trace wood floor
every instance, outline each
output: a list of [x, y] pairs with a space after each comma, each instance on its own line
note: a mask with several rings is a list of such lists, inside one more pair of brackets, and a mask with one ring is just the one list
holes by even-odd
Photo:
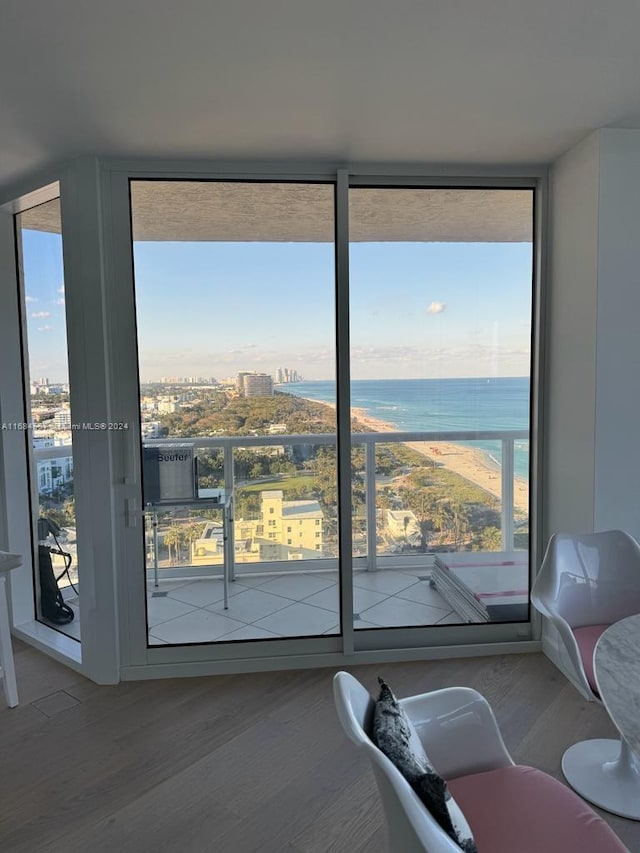
[[[371, 773], [342, 733], [334, 713], [329, 669], [128, 683], [99, 687], [18, 641], [14, 643], [21, 705], [12, 710], [0, 703], [0, 851], [9, 853], [283, 853], [383, 853], [385, 846], [381, 812]], [[378, 674], [383, 674], [399, 696], [451, 685], [470, 685], [481, 691], [493, 705], [507, 745], [516, 761], [531, 764], [559, 777], [562, 750], [579, 739], [616, 735], [604, 711], [581, 697], [542, 655], [518, 655], [446, 661], [352, 667], [351, 671], [374, 691]], [[640, 851], [640, 824], [602, 813], [632, 852]]]

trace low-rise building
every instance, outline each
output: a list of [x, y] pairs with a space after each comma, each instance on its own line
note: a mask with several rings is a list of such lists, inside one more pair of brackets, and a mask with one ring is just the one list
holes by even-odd
[[415, 533], [419, 530], [417, 518], [414, 512], [410, 510], [392, 510], [388, 509], [386, 512], [386, 526], [390, 535], [397, 538], [402, 537], [408, 537]]
[[[71, 445], [53, 436], [33, 437], [33, 444], [36, 462], [38, 491], [40, 495], [49, 495], [56, 490], [73, 481], [73, 459]], [[46, 453], [47, 449], [61, 446], [69, 446], [69, 455], [62, 456], [57, 455], [47, 458]]]
[[[323, 530], [324, 514], [317, 500], [304, 500], [284, 501], [283, 490], [266, 490], [261, 493], [261, 505], [259, 518], [253, 519], [235, 519], [234, 526], [235, 559], [237, 563], [313, 559], [323, 556]], [[207, 522], [203, 535], [192, 543], [192, 560], [194, 564], [221, 563], [223, 559], [222, 538], [222, 529], [219, 522]]]

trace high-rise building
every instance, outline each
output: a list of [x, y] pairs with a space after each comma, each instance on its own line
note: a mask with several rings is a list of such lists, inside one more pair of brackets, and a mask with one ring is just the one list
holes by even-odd
[[278, 384], [284, 384], [301, 381], [302, 377], [298, 374], [297, 370], [289, 368], [284, 368], [280, 367], [275, 372], [275, 382]]
[[245, 376], [249, 375], [250, 371], [242, 371], [237, 374], [236, 381], [236, 390], [240, 396], [245, 396], [244, 385], [244, 380]]
[[243, 379], [244, 393], [244, 397], [273, 396], [273, 379], [269, 374], [263, 373], [249, 373], [244, 375]]

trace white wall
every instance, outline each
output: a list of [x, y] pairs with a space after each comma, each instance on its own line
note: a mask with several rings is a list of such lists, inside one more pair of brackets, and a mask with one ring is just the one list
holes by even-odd
[[553, 531], [580, 532], [618, 527], [640, 537], [640, 130], [604, 129], [594, 133], [554, 163], [550, 177], [550, 211], [545, 430], [546, 461], [543, 494], [545, 540]]
[[543, 528], [545, 541], [551, 533], [559, 531], [588, 531], [594, 527], [594, 483], [597, 316], [598, 208], [599, 141], [597, 134], [593, 134], [558, 160], [550, 172], [550, 203], [549, 266], [545, 339], [546, 355], [544, 387], [545, 407], [544, 427]]
[[594, 529], [619, 527], [640, 538], [640, 130], [605, 129], [599, 132], [600, 150], [598, 264], [595, 483], [594, 500]]

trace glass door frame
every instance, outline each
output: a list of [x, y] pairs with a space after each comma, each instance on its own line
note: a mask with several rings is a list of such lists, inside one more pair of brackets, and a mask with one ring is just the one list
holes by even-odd
[[[8, 547], [25, 555], [25, 570], [12, 578], [12, 607], [16, 634], [102, 684], [127, 679], [264, 669], [320, 666], [535, 650], [539, 650], [539, 626], [534, 615], [531, 623], [387, 629], [354, 632], [343, 620], [343, 635], [239, 644], [146, 648], [144, 557], [141, 508], [139, 410], [129, 187], [129, 179], [334, 181], [336, 185], [337, 354], [341, 376], [349, 376], [348, 186], [380, 186], [526, 188], [535, 189], [531, 444], [530, 563], [535, 568], [540, 558], [541, 515], [539, 482], [542, 465], [542, 403], [544, 290], [542, 284], [546, 252], [547, 169], [530, 167], [502, 169], [436, 168], [396, 165], [351, 165], [347, 171], [334, 165], [196, 162], [192, 161], [102, 160], [88, 156], [7, 189], [0, 197], [0, 260], [9, 298], [0, 320], [0, 354], [11, 369], [4, 393], [2, 419], [21, 420], [24, 410], [17, 298], [13, 214], [31, 198], [47, 201], [47, 188], [59, 181], [64, 235], [63, 246], [69, 338], [69, 379], [74, 388], [73, 421], [130, 422], [128, 431], [78, 434], [74, 449], [78, 528], [85, 530], [86, 543], [78, 542], [82, 573], [82, 654], [55, 643], [62, 635], [34, 622], [31, 571], [32, 533], [29, 520], [24, 437], [4, 435], [1, 444], [5, 492], [12, 497], [0, 511], [0, 530]], [[339, 478], [341, 505], [342, 609], [352, 613], [352, 576], [349, 479]], [[338, 387], [338, 428], [340, 469], [348, 472], [350, 455], [349, 388], [344, 380]]]
[[[23, 568], [14, 571], [10, 579], [13, 634], [100, 683], [116, 683], [121, 679], [116, 600], [116, 575], [112, 544], [115, 506], [110, 488], [112, 441], [105, 431], [74, 431], [74, 484], [78, 537], [81, 643], [36, 620], [33, 571], [36, 539], [31, 515], [34, 504], [30, 491], [28, 459], [31, 453], [26, 430], [2, 442], [6, 494], [12, 495], [7, 508], [7, 541], [10, 549], [23, 555]], [[3, 271], [9, 297], [3, 317], [7, 333], [2, 342], [3, 363], [12, 368], [6, 387], [4, 419], [25, 422], [28, 410], [23, 370], [25, 354], [22, 332], [25, 308], [19, 276], [15, 214], [59, 197], [61, 209], [66, 323], [68, 331], [67, 346], [73, 423], [106, 422], [110, 414], [108, 385], [102, 353], [106, 350], [103, 303], [103, 263], [99, 160], [83, 158], [68, 166], [43, 176], [36, 189], [26, 184], [0, 198]]]
[[[540, 465], [538, 444], [540, 351], [539, 338], [542, 212], [545, 186], [544, 176], [512, 177], [417, 176], [413, 173], [341, 169], [269, 172], [260, 165], [222, 171], [205, 168], [180, 168], [178, 163], [152, 169], [128, 164], [113, 164], [103, 173], [104, 197], [109, 200], [109, 210], [103, 213], [112, 222], [107, 253], [112, 265], [108, 291], [110, 298], [105, 310], [113, 312], [110, 372], [122, 378], [112, 397], [119, 418], [134, 427], [121, 436], [120, 471], [116, 479], [121, 504], [116, 535], [119, 546], [122, 669], [127, 679], [142, 671], [195, 673], [236, 671], [240, 669], [326, 665], [353, 660], [379, 660], [387, 655], [410, 657], [445, 654], [452, 645], [461, 653], [480, 654], [508, 643], [518, 645], [534, 637], [533, 623], [397, 628], [354, 631], [352, 618], [343, 617], [353, 612], [350, 497], [351, 483], [340, 472], [350, 470], [350, 403], [349, 372], [349, 243], [348, 194], [350, 186], [399, 186], [434, 188], [513, 188], [534, 190], [532, 364], [535, 372], [531, 377], [532, 400], [531, 459], [532, 472]], [[133, 268], [128, 180], [172, 180], [279, 181], [334, 181], [336, 185], [336, 285], [337, 363], [341, 381], [337, 384], [338, 434], [338, 492], [340, 500], [340, 576], [342, 635], [330, 637], [316, 637], [223, 644], [147, 647], [145, 611], [144, 550], [140, 534], [141, 514], [139, 409], [136, 343]], [[538, 530], [534, 477], [531, 482], [531, 532]], [[531, 535], [530, 564], [535, 565], [538, 537]]]

